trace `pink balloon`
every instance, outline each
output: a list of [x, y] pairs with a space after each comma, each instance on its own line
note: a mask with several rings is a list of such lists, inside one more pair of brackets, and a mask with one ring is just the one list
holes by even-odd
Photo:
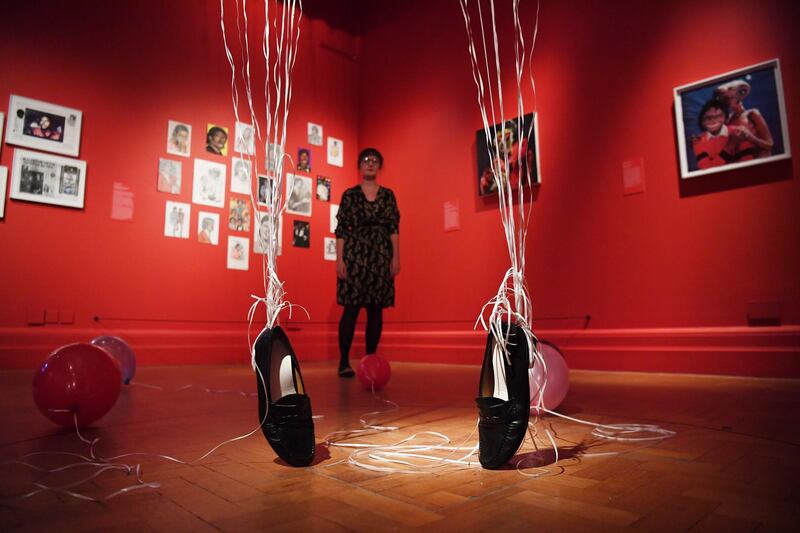
[[[538, 350], [545, 362], [546, 368], [546, 384], [543, 395], [543, 404], [546, 409], [555, 410], [562, 402], [567, 394], [569, 386], [569, 370], [562, 355], [556, 346], [546, 341], [539, 341]], [[545, 381], [545, 371], [537, 360], [533, 368], [529, 370], [529, 379], [531, 399], [531, 406], [535, 408], [538, 404], [541, 386]]]
[[388, 361], [384, 358], [377, 354], [375, 355], [368, 355], [362, 358], [359, 365], [357, 373], [358, 380], [365, 389], [377, 391], [381, 389], [389, 380], [391, 373], [391, 368]]

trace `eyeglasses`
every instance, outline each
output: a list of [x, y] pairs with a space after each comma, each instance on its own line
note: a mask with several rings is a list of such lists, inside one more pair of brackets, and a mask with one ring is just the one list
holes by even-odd
[[362, 164], [370, 164], [370, 163], [374, 164], [378, 164], [380, 161], [379, 157], [374, 156], [365, 156], [360, 160]]

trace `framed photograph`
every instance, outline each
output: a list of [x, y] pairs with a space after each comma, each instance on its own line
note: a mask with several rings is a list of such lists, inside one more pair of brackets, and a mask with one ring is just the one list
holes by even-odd
[[2, 146], [3, 134], [3, 130], [5, 114], [1, 112], [0, 113], [0, 147]]
[[6, 198], [7, 182], [8, 168], [0, 165], [0, 219], [4, 218], [4, 213]]
[[314, 146], [323, 146], [323, 129], [321, 125], [316, 124], [309, 122], [307, 125], [307, 139], [308, 143]]
[[257, 204], [262, 206], [271, 207], [275, 190], [275, 179], [272, 177], [264, 175], [258, 175]]
[[343, 167], [343, 141], [339, 139], [328, 137], [327, 154], [327, 163], [334, 166]]
[[298, 148], [297, 171], [301, 172], [310, 173], [311, 171], [311, 154], [309, 148]]
[[339, 204], [331, 204], [330, 206], [329, 223], [329, 227], [330, 233], [335, 233], [338, 223], [337, 214], [338, 216]]
[[222, 156], [226, 156], [228, 151], [227, 147], [228, 139], [228, 128], [212, 124], [207, 124], [206, 143], [206, 152], [216, 155]]
[[324, 237], [324, 260], [330, 261], [334, 261], [337, 259], [336, 242], [336, 238], [328, 237]]
[[790, 158], [789, 140], [779, 59], [768, 61], [674, 88], [674, 96], [681, 175], [683, 179]]
[[250, 210], [249, 199], [239, 198], [231, 198], [229, 202], [229, 229], [234, 231], [249, 232], [250, 230]]
[[86, 162], [79, 160], [20, 149], [15, 149], [14, 154], [10, 196], [15, 199], [78, 208], [84, 208], [84, 196], [86, 181]]
[[219, 245], [219, 214], [210, 212], [200, 211], [198, 214], [198, 220], [197, 239], [199, 243], [214, 245]]
[[286, 211], [291, 214], [307, 216], [311, 216], [312, 210], [312, 193], [311, 178], [287, 173], [286, 176]]
[[295, 220], [293, 223], [293, 246], [308, 248], [310, 247], [310, 224], [307, 222]]
[[244, 237], [228, 236], [227, 259], [227, 268], [233, 270], [248, 270], [249, 266], [249, 239]]
[[316, 199], [322, 201], [329, 202], [331, 194], [331, 181], [329, 178], [322, 176], [318, 176], [316, 179]]
[[191, 137], [192, 128], [189, 124], [177, 121], [168, 120], [167, 145], [167, 153], [185, 157], [190, 157]]
[[189, 223], [191, 212], [191, 204], [179, 202], [166, 201], [165, 216], [164, 235], [168, 237], [187, 239], [189, 238]]
[[253, 125], [239, 122], [235, 122], [235, 135], [234, 152], [245, 155], [255, 155], [255, 129]]
[[195, 159], [194, 166], [192, 202], [197, 204], [210, 206], [220, 208], [224, 208], [225, 185], [226, 179], [226, 165], [222, 163], [218, 163], [199, 159]]
[[82, 111], [15, 95], [11, 95], [6, 130], [6, 142], [10, 144], [66, 155], [78, 157], [79, 153], [81, 134]]
[[270, 172], [277, 172], [278, 168], [283, 157], [284, 153], [280, 145], [267, 142], [267, 157], [265, 163], [266, 169]]
[[157, 191], [178, 195], [181, 193], [182, 175], [182, 162], [164, 158], [160, 158], [159, 162]]
[[251, 179], [252, 173], [252, 163], [250, 160], [234, 157], [232, 159], [231, 192], [248, 195], [250, 195], [252, 190], [252, 183]]
[[511, 119], [502, 124], [496, 124], [490, 128], [491, 139], [487, 139], [485, 130], [481, 129], [476, 132], [477, 164], [478, 163], [477, 173], [479, 197], [497, 193], [497, 183], [492, 172], [492, 160], [498, 170], [501, 186], [505, 186], [508, 179], [513, 190], [517, 190], [521, 182], [524, 186], [541, 183], [540, 174], [537, 114], [529, 113], [520, 118]]
[[[270, 230], [271, 226], [271, 217], [269, 217], [269, 212], [263, 211], [256, 211], [256, 217], [257, 221], [254, 225], [254, 252], [260, 254], [266, 253], [267, 247], [271, 234]], [[277, 240], [277, 255], [282, 255], [282, 218], [279, 214], [277, 224], [278, 227], [275, 236]]]

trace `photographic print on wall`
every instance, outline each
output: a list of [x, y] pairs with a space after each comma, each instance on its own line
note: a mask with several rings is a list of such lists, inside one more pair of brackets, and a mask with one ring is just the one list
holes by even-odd
[[80, 147], [82, 112], [79, 110], [11, 94], [6, 129], [6, 143], [71, 156], [78, 156]]
[[0, 147], [2, 146], [3, 136], [3, 130], [5, 114], [1, 112], [0, 113]]
[[788, 133], [779, 60], [768, 61], [674, 88], [675, 107], [681, 175], [683, 179], [790, 158]]
[[[517, 190], [521, 181], [524, 185], [541, 184], [539, 157], [538, 134], [538, 115], [534, 113], [525, 114], [520, 121], [516, 118], [493, 126], [490, 131], [491, 139], [488, 143], [484, 128], [476, 132], [478, 192], [481, 197], [497, 193], [497, 185], [492, 174], [491, 161], [494, 160], [499, 171], [499, 178], [503, 187], [508, 179], [513, 190]], [[506, 165], [506, 155], [508, 162], [508, 169]]]
[[0, 166], [0, 219], [4, 218], [4, 212], [6, 199], [7, 181], [7, 177], [8, 171], [7, 167]]
[[331, 181], [329, 178], [322, 176], [318, 176], [316, 180], [317, 185], [316, 188], [316, 199], [322, 201], [329, 202], [331, 193]]
[[176, 161], [160, 157], [159, 162], [157, 191], [162, 192], [179, 195], [181, 193], [182, 175], [182, 162]]
[[307, 222], [295, 220], [293, 223], [293, 246], [297, 247], [310, 248], [310, 224]]
[[249, 238], [230, 236], [228, 237], [227, 258], [227, 268], [233, 270], [248, 270], [249, 266]]
[[178, 121], [168, 120], [168, 127], [167, 153], [185, 157], [190, 157], [191, 137], [191, 133], [192, 129], [191, 125]]
[[[268, 211], [256, 211], [256, 217], [258, 221], [254, 226], [254, 252], [260, 254], [265, 254], [268, 247], [268, 240], [270, 235], [271, 219], [268, 215]], [[282, 216], [278, 215], [278, 226], [276, 235], [277, 241], [276, 251], [278, 256], [282, 254]]]
[[11, 188], [11, 198], [28, 201], [83, 209], [86, 180], [86, 162], [84, 161], [20, 149], [16, 149], [14, 153]]
[[218, 163], [199, 159], [195, 159], [194, 166], [192, 202], [197, 204], [220, 208], [224, 208], [224, 202], [226, 175], [226, 164]]
[[235, 136], [234, 151], [240, 154], [253, 156], [255, 153], [255, 129], [253, 125], [245, 123], [237, 122], [235, 124]]
[[167, 201], [165, 209], [165, 218], [164, 235], [168, 237], [187, 239], [189, 238], [189, 223], [191, 212], [191, 205], [187, 203]]
[[275, 187], [275, 179], [269, 176], [263, 175], [258, 175], [257, 204], [261, 206], [271, 206]]
[[228, 132], [228, 128], [222, 126], [211, 124], [207, 124], [206, 143], [206, 152], [221, 156], [227, 156]]
[[286, 173], [286, 211], [291, 214], [307, 216], [311, 216], [312, 210], [312, 179], [308, 177], [290, 174]]
[[232, 159], [231, 187], [231, 192], [248, 195], [251, 194], [251, 186], [252, 164], [250, 160], [234, 157]]
[[328, 137], [327, 154], [327, 164], [343, 168], [343, 141], [332, 137]]
[[229, 220], [228, 229], [235, 231], [250, 232], [250, 205], [248, 199], [240, 198], [230, 198], [229, 203]]
[[216, 213], [200, 211], [198, 215], [198, 232], [197, 239], [199, 243], [214, 245], [218, 245], [219, 241], [219, 214]]

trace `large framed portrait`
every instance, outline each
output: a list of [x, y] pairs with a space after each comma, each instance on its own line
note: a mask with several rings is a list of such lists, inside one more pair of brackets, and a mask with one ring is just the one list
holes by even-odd
[[286, 209], [287, 213], [306, 216], [311, 216], [312, 212], [312, 178], [286, 173]]
[[6, 143], [71, 156], [78, 156], [80, 147], [82, 111], [11, 94], [6, 129]]
[[86, 170], [87, 166], [85, 161], [20, 149], [15, 149], [14, 154], [10, 197], [14, 199], [77, 208], [83, 208], [86, 182]]
[[675, 109], [681, 173], [683, 179], [790, 158], [790, 150], [779, 59], [768, 61], [674, 88]]
[[497, 193], [497, 184], [492, 172], [493, 160], [498, 173], [498, 177], [502, 187], [510, 181], [511, 188], [516, 190], [521, 182], [524, 186], [541, 183], [538, 136], [538, 114], [531, 113], [490, 127], [491, 138], [487, 139], [486, 131], [482, 128], [476, 132], [478, 192], [481, 197]]

